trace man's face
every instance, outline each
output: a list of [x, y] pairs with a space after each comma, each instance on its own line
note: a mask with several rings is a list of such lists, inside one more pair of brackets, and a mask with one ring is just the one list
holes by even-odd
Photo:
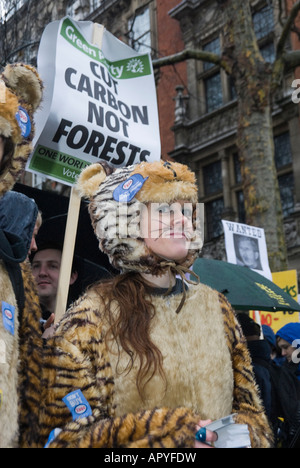
[[40, 251], [35, 254], [32, 264], [32, 272], [37, 284], [38, 294], [41, 298], [44, 297], [56, 297], [58, 285], [61, 261], [61, 251], [54, 249], [46, 249]]
[[256, 268], [259, 255], [257, 251], [255, 251], [253, 244], [247, 239], [245, 239], [240, 241], [239, 246], [239, 252], [242, 260], [244, 264], [250, 268]]
[[285, 340], [281, 338], [280, 338], [277, 343], [281, 351], [282, 356], [286, 358], [288, 362], [291, 362], [292, 360], [292, 356], [296, 348], [293, 347], [290, 343]]

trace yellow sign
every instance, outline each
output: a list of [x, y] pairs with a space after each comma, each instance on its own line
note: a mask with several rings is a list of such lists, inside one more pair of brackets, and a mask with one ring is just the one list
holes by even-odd
[[[292, 322], [300, 322], [300, 316], [299, 312], [279, 311], [274, 312], [270, 312], [260, 311], [260, 315], [261, 325], [266, 325], [270, 326], [275, 333], [282, 327], [286, 324]], [[289, 270], [287, 271], [272, 273], [272, 278], [274, 283], [281, 288], [287, 293], [294, 299], [298, 302], [298, 293], [297, 270]], [[250, 314], [255, 321], [255, 313], [253, 310]]]

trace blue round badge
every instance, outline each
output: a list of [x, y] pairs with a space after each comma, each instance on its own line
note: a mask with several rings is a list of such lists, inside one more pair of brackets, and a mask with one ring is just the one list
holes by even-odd
[[143, 178], [142, 175], [137, 173], [133, 175], [123, 182], [115, 189], [113, 193], [113, 197], [116, 201], [121, 202], [127, 202], [131, 201], [134, 197], [141, 189], [148, 178], [149, 177]]
[[30, 135], [31, 131], [31, 123], [30, 118], [27, 112], [23, 107], [19, 106], [19, 109], [15, 116], [21, 130], [21, 135], [26, 138]]

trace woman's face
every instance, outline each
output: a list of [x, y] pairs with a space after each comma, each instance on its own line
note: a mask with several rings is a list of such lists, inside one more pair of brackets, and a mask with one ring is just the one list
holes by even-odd
[[193, 208], [192, 203], [181, 201], [177, 201], [171, 204], [163, 203], [149, 203], [142, 213], [141, 226], [141, 230], [145, 243], [150, 250], [157, 255], [168, 260], [180, 261], [186, 258], [189, 249], [190, 241], [193, 235], [193, 221], [192, 223]]

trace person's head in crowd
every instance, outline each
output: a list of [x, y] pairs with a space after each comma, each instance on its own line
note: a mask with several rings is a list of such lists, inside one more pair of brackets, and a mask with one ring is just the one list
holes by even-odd
[[260, 325], [255, 322], [247, 313], [237, 313], [237, 318], [241, 326], [243, 333], [247, 340], [248, 341], [252, 341], [259, 340], [260, 338], [261, 330]]
[[237, 252], [237, 258], [240, 259], [241, 263], [245, 266], [251, 269], [261, 269], [260, 258], [258, 246], [257, 239], [254, 239], [247, 236], [235, 235], [235, 239]]
[[[44, 311], [45, 318], [48, 319], [47, 314], [55, 313], [56, 300], [60, 271], [62, 255], [62, 249], [58, 244], [52, 243], [46, 243], [39, 246], [37, 250], [31, 255], [32, 272], [36, 281], [39, 298]], [[73, 264], [69, 286], [73, 285], [76, 281], [78, 277], [78, 274], [75, 261]]]
[[264, 338], [268, 343], [270, 348], [270, 353], [271, 359], [276, 359], [278, 356], [279, 352], [276, 341], [276, 337], [274, 332], [271, 327], [265, 324], [262, 325], [262, 330]]
[[277, 344], [281, 351], [282, 356], [285, 357], [288, 362], [298, 361], [295, 363], [299, 363], [299, 354], [297, 350], [300, 346], [300, 323], [297, 322], [293, 323], [293, 322], [285, 325], [277, 331], [276, 336], [277, 340]]

